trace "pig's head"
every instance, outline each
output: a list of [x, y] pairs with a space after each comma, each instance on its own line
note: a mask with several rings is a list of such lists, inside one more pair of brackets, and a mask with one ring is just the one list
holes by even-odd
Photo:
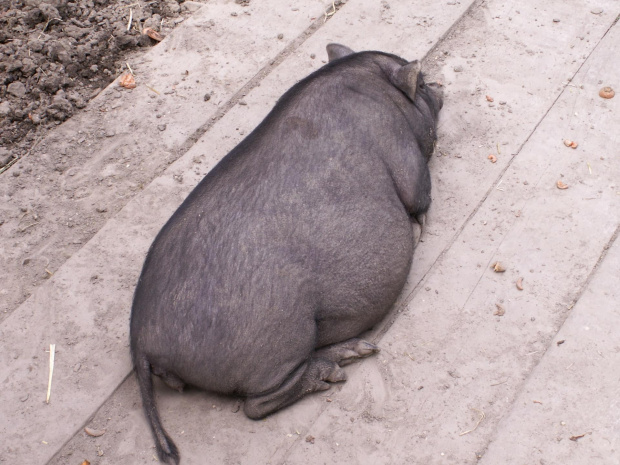
[[[372, 55], [374, 60], [379, 66], [383, 75], [385, 75], [392, 85], [404, 93], [417, 109], [418, 113], [416, 128], [417, 137], [424, 154], [428, 159], [433, 152], [436, 139], [436, 123], [439, 112], [443, 105], [443, 89], [441, 84], [436, 82], [426, 83], [418, 60], [410, 62], [395, 55], [379, 52], [362, 52], [356, 55]], [[339, 44], [331, 44], [327, 46], [329, 63], [356, 53], [348, 47]]]

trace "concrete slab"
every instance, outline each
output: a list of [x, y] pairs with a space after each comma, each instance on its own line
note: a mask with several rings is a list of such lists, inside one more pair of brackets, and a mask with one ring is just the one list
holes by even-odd
[[[620, 247], [617, 228], [611, 246], [585, 289], [577, 287], [572, 291], [578, 298], [565, 323], [543, 349], [546, 353], [539, 364], [520, 387], [513, 405], [494, 433], [481, 464], [507, 464], [596, 463], [607, 464], [620, 463], [618, 384], [620, 369], [617, 332], [620, 315], [618, 290], [620, 286]], [[560, 128], [564, 127], [568, 137], [580, 141], [581, 156], [571, 152], [565, 154], [564, 166], [558, 172], [563, 173], [565, 182], [579, 191], [566, 205], [574, 211], [564, 219], [555, 214], [548, 218], [561, 237], [555, 237], [565, 248], [565, 255], [572, 257], [569, 267], [550, 258], [546, 263], [558, 269], [558, 283], [553, 287], [556, 294], [565, 279], [570, 286], [571, 278], [585, 265], [584, 258], [594, 252], [619, 223], [620, 194], [617, 150], [620, 103], [616, 99], [605, 101], [597, 97], [596, 92], [604, 83], [617, 82], [620, 68], [613, 51], [620, 42], [620, 28], [615, 25], [589, 58], [573, 81], [570, 94], [558, 102], [564, 121], [550, 114], [550, 120], [559, 126], [553, 135], [561, 138]], [[569, 222], [583, 223], [581, 234]], [[605, 227], [594, 216], [608, 216]], [[551, 132], [553, 125], [544, 125]]]
[[620, 406], [618, 402], [620, 391], [618, 380], [620, 369], [619, 347], [616, 331], [620, 324], [620, 242], [615, 235], [615, 240], [561, 329], [553, 339], [543, 358], [522, 387], [510, 413], [503, 419], [480, 464], [486, 465], [497, 464], [511, 464], [592, 463], [609, 464], [620, 463]]

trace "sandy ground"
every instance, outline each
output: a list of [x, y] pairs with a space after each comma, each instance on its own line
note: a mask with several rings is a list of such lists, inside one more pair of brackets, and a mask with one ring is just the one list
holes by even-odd
[[[156, 462], [152, 438], [144, 419], [128, 352], [128, 318], [132, 293], [148, 246], [161, 226], [205, 173], [258, 123], [286, 89], [326, 61], [325, 45], [336, 40], [358, 50], [379, 48], [411, 59], [423, 57], [425, 70], [447, 86], [437, 149], [432, 161], [433, 195], [427, 234], [416, 251], [408, 283], [392, 313], [367, 336], [383, 349], [379, 355], [347, 368], [349, 380], [257, 423], [245, 418], [237, 400], [192, 390], [180, 394], [158, 384], [158, 399], [164, 424], [182, 452], [182, 463], [273, 464], [357, 463], [362, 464], [499, 464], [620, 463], [618, 385], [620, 350], [615, 330], [618, 317], [620, 186], [618, 97], [608, 100], [598, 97], [602, 86], [620, 89], [618, 5], [617, 1], [459, 2], [349, 0], [335, 9], [321, 1], [291, 2], [268, 0], [246, 4], [211, 0], [149, 52], [131, 58], [138, 86], [130, 92], [113, 84], [51, 133], [0, 178], [1, 351], [0, 460], [7, 463], [104, 464]], [[46, 404], [50, 343], [57, 344], [50, 402]], [[84, 426], [105, 433], [95, 438], [85, 434]], [[498, 274], [491, 268], [498, 260], [507, 271]], [[566, 139], [578, 142], [576, 149], [564, 145]]]

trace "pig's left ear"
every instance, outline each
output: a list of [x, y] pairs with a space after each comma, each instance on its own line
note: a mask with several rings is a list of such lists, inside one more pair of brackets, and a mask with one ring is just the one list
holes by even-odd
[[393, 85], [402, 91], [414, 102], [417, 85], [418, 76], [421, 70], [421, 66], [420, 61], [416, 60], [397, 68], [391, 73], [390, 79]]
[[331, 62], [335, 60], [349, 55], [355, 53], [352, 49], [343, 45], [334, 43], [330, 43], [326, 47], [328, 55], [328, 61]]

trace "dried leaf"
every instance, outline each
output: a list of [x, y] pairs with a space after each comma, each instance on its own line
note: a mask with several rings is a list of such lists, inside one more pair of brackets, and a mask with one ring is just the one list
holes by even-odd
[[493, 270], [498, 273], [502, 273], [506, 271], [506, 268], [502, 266], [500, 262], [495, 262], [492, 266]]
[[558, 180], [556, 184], [558, 189], [562, 189], [563, 190], [568, 188], [569, 186], [561, 181], [562, 180]]
[[497, 157], [495, 155], [491, 154], [487, 157], [492, 163], [495, 163], [497, 161]]
[[599, 96], [606, 99], [610, 99], [614, 97], [615, 96], [615, 92], [611, 87], [607, 86], [602, 88], [599, 92]]
[[153, 29], [149, 27], [145, 27], [142, 31], [143, 34], [147, 35], [152, 39], [158, 41], [162, 41], [165, 37]]
[[120, 78], [119, 85], [122, 87], [124, 87], [128, 89], [132, 89], [136, 87], [135, 79], [132, 74], [128, 73], [126, 73]]
[[523, 278], [521, 277], [517, 279], [516, 286], [518, 290], [523, 290]]
[[494, 313], [495, 316], [502, 316], [505, 314], [505, 310], [502, 305], [498, 304], [496, 304], [496, 306], [497, 310]]
[[87, 434], [92, 437], [97, 437], [102, 436], [105, 432], [105, 430], [98, 430], [92, 429], [88, 427], [85, 427], [84, 430], [86, 433]]

